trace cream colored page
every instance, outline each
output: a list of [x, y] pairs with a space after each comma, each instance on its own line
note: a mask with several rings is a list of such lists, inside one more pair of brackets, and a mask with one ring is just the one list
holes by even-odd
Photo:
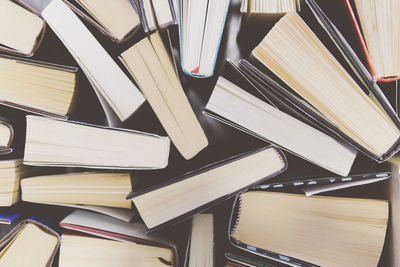
[[381, 200], [373, 200], [325, 197], [307, 197], [303, 195], [265, 192], [249, 192], [241, 195], [241, 208], [237, 228], [233, 231], [232, 237], [246, 244], [322, 266], [346, 266], [350, 267], [357, 266], [376, 266], [381, 254], [385, 238], [388, 215], [388, 202]]
[[116, 37], [119, 39], [123, 39], [128, 34], [137, 27], [140, 22], [139, 17], [130, 3], [129, 0], [78, 0], [85, 9], [89, 11], [92, 16], [95, 17], [98, 22]]
[[9, 0], [0, 0], [0, 25], [4, 25], [0, 29], [0, 44], [11, 48], [26, 54], [30, 54], [33, 49], [44, 26], [44, 21], [36, 15], [17, 5]]

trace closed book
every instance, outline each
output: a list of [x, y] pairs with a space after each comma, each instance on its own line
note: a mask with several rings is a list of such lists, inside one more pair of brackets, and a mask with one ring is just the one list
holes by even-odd
[[0, 76], [4, 82], [0, 85], [0, 104], [32, 113], [40, 115], [58, 118], [67, 118], [74, 109], [76, 100], [77, 84], [77, 73], [78, 69], [75, 67], [28, 59], [12, 56], [0, 55], [0, 62], [1, 67]]
[[41, 43], [45, 34], [46, 24], [38, 15], [31, 12], [9, 0], [0, 0], [0, 51], [29, 57], [33, 55]]
[[[356, 151], [342, 142], [320, 130], [312, 124], [308, 125], [308, 121], [304, 122], [292, 116], [279, 110], [276, 106], [273, 101], [266, 97], [263, 89], [254, 86], [240, 71], [231, 61], [228, 61], [227, 66], [231, 71], [228, 77], [232, 77], [236, 84], [222, 77], [219, 78], [212, 94], [207, 104], [204, 112], [211, 117], [259, 138], [275, 144], [290, 152], [332, 172], [342, 175], [348, 175], [356, 155]], [[257, 94], [257, 97], [247, 92], [247, 90]], [[237, 85], [238, 83], [242, 88]]]
[[284, 154], [278, 149], [272, 146], [263, 148], [236, 156], [200, 169], [161, 185], [138, 192], [134, 192], [128, 196], [133, 202], [149, 230], [149, 234], [169, 225], [182, 221], [222, 201], [255, 184], [259, 183], [279, 174], [285, 170], [287, 166]]
[[165, 168], [168, 164], [170, 144], [169, 138], [131, 130], [104, 127], [82, 123], [57, 119], [27, 115], [27, 127], [24, 158], [24, 164], [38, 166], [48, 166], [79, 167], [111, 169], [154, 169]]
[[205, 78], [213, 76], [215, 67], [217, 61], [219, 49], [224, 29], [225, 22], [230, 4], [230, 0], [225, 0], [215, 1], [211, 0], [203, 1], [192, 0], [186, 1], [178, 0], [178, 24], [180, 44], [180, 54], [182, 70], [187, 75], [198, 78]]
[[146, 228], [144, 224], [136, 222], [132, 222], [130, 223], [121, 221], [117, 219], [104, 215], [87, 211], [75, 210], [60, 222], [60, 226], [65, 229], [71, 230], [95, 236], [112, 240], [138, 244], [168, 249], [172, 256], [172, 262], [166, 265], [177, 266], [177, 262], [178, 252], [175, 244], [170, 240], [162, 236], [151, 235], [150, 237], [145, 235]]
[[2, 248], [0, 252], [0, 265], [5, 266], [28, 266], [26, 265], [35, 266], [52, 266], [54, 258], [58, 250], [60, 243], [60, 236], [57, 231], [52, 228], [49, 224], [36, 216], [23, 220], [4, 236], [0, 240], [0, 245]]
[[307, 197], [303, 195], [271, 192], [258, 188], [254, 188], [236, 197], [232, 211], [229, 226], [229, 241], [235, 246], [247, 252], [291, 266], [353, 266], [357, 265], [374, 266], [378, 264], [384, 244], [389, 213], [388, 202], [383, 200], [337, 197]]
[[65, 3], [75, 12], [109, 38], [118, 43], [126, 41], [132, 37], [141, 27], [141, 23], [138, 9], [135, 4], [124, 0], [111, 1], [75, 0], [64, 0]]

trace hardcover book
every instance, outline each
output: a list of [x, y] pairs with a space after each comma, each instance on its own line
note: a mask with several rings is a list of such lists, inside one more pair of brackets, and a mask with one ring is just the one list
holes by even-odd
[[138, 10], [135, 4], [131, 4], [131, 1], [121, 0], [108, 1], [106, 0], [63, 0], [71, 9], [84, 19], [94, 26], [109, 38], [118, 43], [124, 42], [132, 37], [141, 27], [141, 23]]
[[169, 138], [131, 130], [104, 127], [82, 123], [29, 115], [26, 116], [27, 124], [24, 159], [24, 164], [38, 166], [62, 166], [96, 168], [123, 169], [156, 169], [165, 168], [168, 163], [170, 146], [170, 142]]
[[[355, 150], [340, 142], [334, 138], [318, 130], [318, 127], [314, 127], [310, 126], [298, 119], [277, 109], [275, 105], [267, 98], [262, 94], [258, 94], [265, 102], [249, 93], [223, 77], [220, 77], [206, 106], [204, 113], [216, 119], [261, 139], [272, 142], [289, 151], [317, 165], [340, 175], [347, 175], [353, 164], [356, 154]], [[237, 76], [235, 79], [244, 88], [255, 91], [253, 85], [238, 69], [230, 60], [226, 66]], [[228, 75], [232, 77], [235, 75]]]
[[0, 91], [1, 95], [0, 104], [14, 108], [41, 115], [59, 118], [66, 118], [72, 111], [75, 105], [76, 97], [77, 78], [76, 74], [78, 70], [76, 67], [67, 66], [39, 61], [1, 55], [0, 58], [0, 79], [3, 81], [0, 86]]
[[287, 166], [284, 154], [279, 149], [272, 147], [266, 147], [228, 159], [224, 161], [216, 163], [175, 179], [173, 181], [139, 192], [134, 192], [128, 196], [133, 202], [149, 230], [149, 234], [173, 223], [179, 222], [192, 216], [221, 201], [226, 199], [251, 186], [279, 174], [285, 170]]
[[46, 24], [40, 17], [34, 14], [9, 0], [0, 0], [0, 51], [26, 56], [32, 56], [39, 46], [45, 34]]
[[[165, 256], [158, 260], [148, 256], [148, 259], [142, 255], [135, 255], [135, 246], [130, 246], [126, 247], [131, 251], [132, 260], [138, 265], [141, 261], [144, 265], [148, 260], [155, 264], [150, 266], [163, 266], [167, 265], [172, 266], [177, 266], [177, 249], [174, 243], [164, 237], [153, 235], [149, 237], [145, 235], [146, 228], [143, 224], [135, 222], [130, 223], [121, 221], [108, 216], [87, 211], [76, 210], [63, 219], [60, 223], [60, 226], [66, 229], [71, 230], [114, 241], [108, 244], [116, 244], [116, 242], [122, 242], [132, 244], [142, 245], [143, 253], [147, 253], [147, 248], [155, 247], [161, 250]], [[63, 247], [61, 249], [61, 263], [68, 267], [67, 263], [85, 259], [88, 260], [87, 265], [91, 261], [83, 255], [79, 255], [78, 251], [74, 251], [76, 258], [74, 259], [64, 253], [63, 249], [67, 249]], [[107, 257], [108, 253], [101, 259], [115, 265], [120, 259], [117, 258], [110, 262], [108, 261], [113, 259]], [[90, 253], [95, 253], [95, 251], [90, 250]], [[78, 243], [76, 247], [80, 247]], [[118, 247], [115, 248], [118, 252]], [[72, 251], [73, 248], [68, 248]]]
[[191, 0], [188, 1], [178, 0], [178, 23], [180, 43], [180, 53], [182, 69], [184, 73], [193, 77], [205, 78], [210, 77], [214, 74], [215, 66], [228, 10], [230, 4], [230, 0], [203, 0], [205, 1]]
[[[298, 95], [306, 107], [307, 114], [314, 113], [311, 117], [315, 118], [332, 133], [340, 137], [376, 161], [381, 162], [389, 158], [399, 150], [400, 132], [399, 127], [400, 121], [384, 95], [343, 37], [332, 24], [313, 0], [307, 0], [310, 9], [349, 64], [351, 71], [347, 73], [343, 67], [327, 49], [300, 16], [295, 13], [289, 13], [282, 18], [267, 35], [261, 43], [252, 51], [252, 56], [260, 67], [271, 72], [287, 86], [286, 90]], [[293, 40], [293, 31], [300, 31], [304, 32], [299, 39]], [[321, 71], [320, 65], [329, 66], [329, 71]], [[282, 59], [282, 54], [290, 54], [290, 60]], [[361, 86], [352, 78], [351, 74], [355, 74], [362, 86]], [[311, 58], [307, 56], [310, 51], [319, 55]], [[285, 41], [278, 39], [285, 37]], [[371, 124], [372, 119], [375, 123]]]
[[233, 245], [243, 250], [292, 266], [377, 266], [382, 251], [385, 238], [388, 216], [388, 202], [383, 200], [333, 197], [307, 197], [302, 195], [273, 192], [269, 192], [255, 188], [236, 197], [229, 226], [230, 231], [229, 238]]

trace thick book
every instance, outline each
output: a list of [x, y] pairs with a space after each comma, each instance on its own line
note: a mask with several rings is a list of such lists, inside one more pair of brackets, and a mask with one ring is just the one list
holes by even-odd
[[78, 69], [75, 67], [62, 65], [16, 57], [0, 55], [0, 78], [3, 82], [0, 85], [0, 104], [14, 108], [41, 115], [59, 118], [66, 118], [71, 113], [75, 106], [77, 81], [77, 74]]
[[[226, 79], [220, 76], [205, 109], [207, 115], [245, 132], [264, 140], [272, 142], [294, 154], [299, 156], [317, 165], [333, 172], [344, 176], [348, 174], [356, 156], [356, 151], [332, 137], [305, 123], [277, 109], [273, 104], [265, 102], [249, 93]], [[252, 84], [244, 79], [242, 84], [252, 90]], [[240, 76], [239, 71], [233, 72]]]
[[188, 1], [178, 0], [178, 24], [180, 43], [180, 53], [182, 70], [186, 74], [193, 77], [204, 78], [211, 77], [214, 73], [216, 63], [221, 40], [224, 29], [227, 14], [230, 4], [230, 0], [203, 0], [205, 1], [191, 0]]
[[287, 167], [285, 155], [278, 149], [272, 146], [258, 149], [249, 153], [242, 154], [231, 158], [224, 161], [215, 163], [161, 185], [138, 192], [134, 192], [127, 197], [132, 199], [132, 200], [145, 224], [149, 229], [149, 234], [169, 225], [175, 223], [182, 221], [224, 200], [253, 185], [264, 181], [284, 171]]
[[132, 5], [129, 1], [123, 0], [116, 0], [112, 1], [102, 0], [63, 0], [71, 9], [109, 38], [118, 43], [126, 41], [132, 37], [141, 27], [141, 23], [139, 13], [136, 5]]
[[[252, 52], [252, 57], [257, 64], [266, 71], [271, 72], [285, 84], [287, 91], [297, 94], [308, 107], [307, 113], [317, 113], [311, 116], [318, 119], [325, 128], [346, 141], [376, 161], [381, 162], [393, 156], [400, 148], [400, 122], [393, 109], [371, 76], [356, 56], [354, 52], [334, 26], [327, 18], [313, 0], [307, 0], [311, 11], [335, 44], [347, 62], [351, 71], [347, 72], [344, 68], [297, 13], [289, 13], [280, 19], [262, 41]], [[299, 39], [293, 32], [304, 32]], [[308, 57], [309, 53], [315, 53], [316, 57]], [[374, 124], [369, 123], [372, 119]], [[355, 79], [351, 75], [356, 75]], [[322, 70], [321, 65], [325, 66]]]
[[380, 258], [384, 243], [389, 212], [388, 202], [383, 200], [336, 197], [307, 197], [303, 195], [269, 192], [257, 188], [237, 196], [233, 206], [229, 227], [229, 240], [235, 246], [243, 250], [292, 266], [376, 266]]
[[132, 189], [131, 177], [129, 173], [89, 172], [84, 173], [74, 173], [40, 176], [25, 178], [21, 180], [21, 197], [22, 201], [40, 203], [86, 205], [104, 206], [105, 207], [130, 209], [132, 205], [131, 201], [125, 199]]
[[[76, 210], [63, 219], [59, 224], [64, 229], [75, 231], [90, 235], [115, 241], [119, 241], [167, 249], [170, 253], [172, 260], [168, 265], [173, 266], [177, 266], [177, 262], [178, 252], [175, 244], [171, 240], [159, 235], [146, 236], [145, 232], [147, 229], [145, 225], [141, 223], [135, 222], [128, 223], [112, 218], [108, 216], [91, 212]], [[116, 262], [112, 262], [111, 264], [116, 264]]]
[[[345, 0], [347, 9], [353, 21], [356, 31], [358, 37], [371, 74], [378, 82], [391, 82], [400, 79], [400, 63], [397, 55], [400, 53], [397, 44], [400, 38], [398, 33], [400, 29], [400, 25], [397, 21], [397, 16], [400, 11], [400, 4], [396, 1], [355, 1]], [[358, 18], [356, 16], [355, 10], [357, 10]], [[352, 1], [355, 7], [353, 9]]]
[[197, 214], [192, 218], [191, 231], [188, 239], [187, 254], [185, 258], [185, 267], [195, 267], [199, 266], [206, 267], [214, 267], [214, 242], [217, 240], [214, 240], [214, 215], [210, 213], [203, 213], [201, 214]]
[[169, 138], [132, 130], [104, 127], [82, 123], [51, 118], [29, 115], [25, 117], [27, 121], [24, 160], [24, 164], [38, 166], [83, 167], [91, 168], [124, 169], [156, 169], [165, 168], [168, 163], [170, 147], [170, 142]]
[[58, 250], [60, 243], [60, 235], [47, 224], [35, 217], [24, 220], [17, 225], [8, 233], [0, 239], [0, 266], [43, 266], [48, 267], [52, 266], [54, 258]]
[[173, 63], [163, 42], [158, 32], [154, 32], [137, 43], [121, 54], [120, 58], [131, 74], [146, 97], [150, 105], [173, 143], [185, 159], [189, 159], [193, 157], [208, 145], [208, 140], [186, 96], [179, 79], [175, 72]]
[[40, 17], [34, 14], [9, 0], [0, 0], [0, 25], [2, 25], [0, 28], [0, 51], [26, 56], [32, 56], [39, 46], [45, 34], [46, 24]]
[[23, 165], [22, 159], [11, 159], [7, 160], [0, 160], [0, 175], [1, 179], [0, 192], [0, 206], [11, 206], [16, 203], [20, 200], [20, 182], [21, 178], [28, 176], [32, 172], [32, 168]]
[[108, 117], [112, 116], [111, 112], [117, 115], [122, 122], [129, 117], [145, 102], [145, 98], [138, 89], [90, 32], [74, 12], [61, 0], [48, 0], [44, 1], [28, 0], [18, 0], [24, 5], [40, 14], [64, 44], [78, 63], [92, 85]]

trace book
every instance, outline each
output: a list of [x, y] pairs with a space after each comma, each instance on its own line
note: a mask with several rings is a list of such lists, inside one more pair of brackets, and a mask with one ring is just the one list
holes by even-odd
[[225, 123], [262, 139], [270, 141], [295, 154], [317, 165], [333, 172], [344, 176], [349, 173], [357, 153], [352, 149], [328, 135], [306, 124], [279, 110], [275, 107], [263, 101], [240, 88], [223, 77], [219, 77], [217, 83], [205, 108], [205, 113]]
[[174, 0], [129, 0], [134, 3], [139, 7], [143, 28], [146, 33], [150, 33], [159, 29], [165, 29], [169, 26], [177, 23], [175, 10], [173, 2]]
[[208, 145], [208, 140], [195, 115], [182, 87], [178, 77], [175, 73], [173, 63], [159, 34], [156, 32], [143, 39], [121, 54], [120, 58], [136, 81], [169, 136], [174, 144], [185, 159], [189, 159], [193, 157]]
[[174, 0], [151, 0], [154, 11], [155, 16], [157, 20], [157, 24], [159, 28], [165, 28], [169, 26], [170, 25], [175, 24], [177, 23], [176, 16], [174, 8], [173, 3]]
[[10, 57], [2, 55], [0, 58], [0, 79], [3, 81], [0, 86], [1, 99], [0, 104], [29, 112], [47, 116], [62, 118], [66, 118], [73, 110], [76, 98], [77, 77], [76, 73], [78, 69], [74, 67], [66, 66], [44, 62], [33, 60], [24, 59], [16, 57]]
[[52, 266], [53, 260], [59, 247], [60, 239], [58, 233], [45, 224], [34, 218], [30, 218], [21, 222], [0, 240], [1, 247], [0, 256], [0, 266], [45, 266], [47, 267]]
[[240, 11], [247, 16], [259, 15], [262, 16], [272, 16], [282, 14], [289, 12], [296, 12], [300, 10], [300, 0], [243, 0], [241, 6]]
[[44, 21], [38, 16], [32, 13], [9, 0], [0, 0], [0, 25], [4, 25], [0, 29], [0, 51], [3, 51], [17, 54], [25, 56], [32, 56], [33, 54], [39, 46], [44, 36], [46, 25]]
[[400, 4], [396, 1], [358, 1], [354, 0], [353, 3], [358, 16], [358, 21], [350, 1], [346, 0], [348, 11], [352, 18], [365, 56], [367, 60], [368, 66], [371, 73], [378, 82], [390, 82], [400, 79], [400, 63], [397, 58], [400, 51], [396, 45], [399, 38], [398, 34], [400, 26], [397, 22], [397, 13], [400, 12]]
[[110, 266], [114, 265], [118, 266], [122, 266], [134, 263], [139, 266], [174, 266], [172, 253], [168, 248], [116, 241], [87, 236], [64, 234], [61, 237], [61, 241], [59, 261], [59, 267], [78, 266]]
[[69, 6], [74, 11], [83, 18], [98, 29], [109, 38], [118, 43], [126, 41], [131, 37], [139, 30], [141, 23], [136, 5], [132, 5], [129, 1], [123, 0], [119, 0], [110, 2], [105, 0], [101, 1], [85, 0], [64, 0]]
[[186, 262], [185, 266], [190, 267], [195, 267], [199, 266], [208, 267], [214, 267], [214, 218], [213, 214], [206, 214], [198, 214], [192, 217], [192, 221], [191, 232], [189, 237], [188, 246], [188, 254], [185, 261]]
[[400, 263], [400, 253], [399, 249], [400, 245], [400, 240], [399, 236], [400, 232], [399, 224], [400, 220], [400, 215], [399, 211], [400, 199], [400, 158], [397, 156], [390, 159], [392, 175], [393, 175], [391, 179], [389, 179], [385, 186], [385, 195], [388, 199], [390, 203], [390, 222], [388, 225], [388, 237], [387, 254], [388, 262], [389, 266], [398, 266]]
[[[297, 94], [320, 114], [319, 117], [332, 125], [331, 130], [372, 158], [380, 162], [389, 158], [400, 149], [399, 144], [400, 137], [399, 120], [380, 90], [367, 95], [357, 83], [328, 50], [297, 13], [288, 13], [280, 19], [257, 47], [252, 52], [252, 56], [265, 66], [285, 83]], [[370, 89], [375, 90], [373, 83], [369, 82]], [[310, 53], [314, 53], [315, 57], [308, 57]], [[371, 120], [375, 123], [370, 124]]]
[[130, 173], [92, 173], [73, 173], [32, 177], [26, 178], [21, 180], [21, 199], [24, 201], [40, 203], [58, 203], [82, 205], [92, 205], [109, 207], [130, 209], [132, 205], [131, 201], [125, 199], [132, 188]]
[[28, 175], [31, 173], [31, 169], [27, 167], [23, 166], [21, 159], [11, 159], [7, 160], [0, 160], [0, 177], [1, 181], [0, 192], [0, 206], [11, 206], [16, 203], [20, 200], [20, 191], [19, 193], [20, 185], [20, 179]]
[[188, 1], [179, 1], [178, 14], [178, 23], [180, 43], [181, 63], [183, 72], [194, 77], [210, 77], [213, 75], [223, 31], [228, 9], [230, 4], [230, 0], [211, 0], [203, 1], [192, 0]]
[[145, 233], [147, 229], [143, 223], [137, 222], [126, 222], [113, 218], [109, 216], [89, 211], [75, 210], [64, 218], [59, 224], [63, 228], [69, 230], [112, 240], [134, 243], [167, 248], [173, 253], [174, 262], [176, 262], [178, 250], [174, 242], [162, 235], [158, 234], [154, 234], [150, 236], [146, 236]]
[[111, 57], [85, 26], [82, 22], [62, 0], [48, 0], [44, 1], [26, 0], [18, 0], [23, 4], [39, 13], [60, 39], [80, 66], [92, 85], [108, 117], [112, 116], [111, 112], [114, 112], [122, 122], [130, 116], [144, 103], [145, 99], [136, 87]]
[[24, 213], [24, 211], [19, 207], [14, 206], [12, 207], [1, 207], [0, 210], [0, 224], [5, 225], [10, 225], [14, 222], [16, 222], [22, 218]]
[[120, 169], [157, 169], [166, 167], [168, 162], [170, 142], [168, 138], [131, 130], [104, 127], [76, 122], [68, 121], [57, 119], [29, 115], [25, 117], [27, 122], [24, 159], [24, 164], [38, 166], [51, 166], [99, 168]]
[[9, 153], [13, 152], [13, 148], [11, 146], [13, 142], [14, 138], [14, 130], [12, 125], [4, 120], [4, 119], [0, 117], [0, 155], [8, 154]]
[[383, 200], [333, 197], [312, 197], [308, 198], [303, 195], [271, 192], [255, 190], [246, 192], [236, 198], [229, 227], [230, 231], [229, 238], [233, 245], [252, 253], [292, 266], [377, 266], [385, 239], [388, 216], [388, 202]]
[[242, 190], [256, 183], [259, 183], [280, 173], [286, 169], [286, 160], [283, 154], [277, 148], [271, 147], [265, 147], [260, 149], [234, 157], [193, 172], [181, 177], [177, 178], [170, 182], [145, 190], [139, 192], [135, 192], [128, 196], [132, 200], [145, 224], [149, 229], [149, 234], [175, 222], [184, 220], [197, 213], [204, 210], [208, 207], [232, 196]]

